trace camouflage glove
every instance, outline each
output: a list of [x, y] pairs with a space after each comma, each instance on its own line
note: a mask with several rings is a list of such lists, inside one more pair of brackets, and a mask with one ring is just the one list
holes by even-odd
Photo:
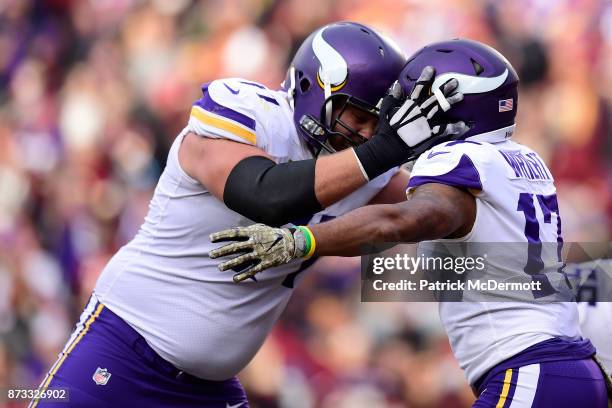
[[231, 269], [237, 271], [232, 280], [237, 283], [249, 278], [266, 269], [288, 263], [295, 258], [310, 257], [314, 251], [314, 238], [308, 228], [301, 226], [294, 228], [275, 228], [262, 224], [255, 224], [247, 227], [237, 227], [217, 232], [210, 235], [210, 242], [237, 241], [210, 251], [209, 255], [211, 259], [232, 255], [236, 255], [235, 257], [218, 265], [220, 271]]

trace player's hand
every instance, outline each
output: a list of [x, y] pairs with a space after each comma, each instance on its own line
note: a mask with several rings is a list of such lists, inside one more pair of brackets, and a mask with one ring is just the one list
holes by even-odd
[[429, 66], [424, 68], [409, 97], [404, 100], [402, 88], [397, 81], [393, 84], [381, 104], [378, 126], [374, 136], [367, 142], [354, 149], [364, 171], [370, 180], [393, 167], [415, 159], [425, 151], [435, 145], [460, 136], [470, 129], [464, 122], [449, 123], [442, 113], [463, 99], [463, 94], [458, 91], [458, 81], [454, 78], [447, 81], [437, 89], [431, 89], [436, 75], [433, 67]]
[[463, 122], [449, 123], [444, 120], [442, 113], [449, 110], [451, 106], [463, 100], [463, 94], [457, 91], [458, 81], [453, 78], [448, 80], [437, 89], [432, 89], [435, 76], [435, 71], [433, 67], [427, 66], [423, 70], [413, 89], [409, 98], [397, 109], [390, 110], [382, 121], [388, 120], [389, 126], [396, 131], [398, 135], [408, 147], [415, 148], [425, 141], [432, 138], [448, 138], [452, 136], [460, 136], [470, 128]]
[[210, 234], [210, 242], [237, 241], [210, 251], [209, 256], [213, 259], [230, 255], [237, 256], [218, 265], [219, 270], [224, 271], [231, 269], [237, 271], [232, 279], [237, 283], [249, 278], [266, 269], [287, 263], [294, 259], [305, 255], [296, 243], [294, 236], [296, 229], [280, 228], [275, 228], [262, 224], [257, 224], [246, 227], [237, 227]]

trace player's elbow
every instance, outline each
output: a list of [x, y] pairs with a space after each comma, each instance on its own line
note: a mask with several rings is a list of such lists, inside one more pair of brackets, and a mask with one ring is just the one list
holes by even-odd
[[251, 204], [250, 208], [243, 208], [241, 213], [250, 219], [258, 223], [262, 223], [271, 226], [278, 227], [291, 222], [291, 216], [293, 213], [285, 204], [276, 200], [267, 200], [263, 197], [259, 197], [259, 200], [254, 200], [249, 204]]
[[418, 221], [421, 226], [421, 235], [420, 240], [429, 240], [446, 238], [456, 230], [457, 226], [457, 216], [452, 214], [444, 208], [438, 207], [430, 207], [423, 214]]
[[373, 233], [376, 242], [403, 242], [410, 241], [410, 231], [414, 230], [415, 224], [409, 215], [402, 209], [400, 205], [380, 205], [379, 219], [375, 224], [375, 230]]
[[274, 226], [280, 226], [297, 219], [301, 219], [320, 211], [322, 208], [316, 197], [314, 190], [314, 174], [315, 164], [313, 160], [296, 161], [288, 163], [278, 164], [267, 158], [259, 156], [253, 156], [245, 159], [236, 165], [229, 175], [225, 185], [223, 197], [224, 202], [229, 208], [254, 221]]

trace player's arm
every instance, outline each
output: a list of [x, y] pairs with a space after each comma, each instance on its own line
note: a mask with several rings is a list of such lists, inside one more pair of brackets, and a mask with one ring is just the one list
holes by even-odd
[[315, 225], [310, 228], [316, 243], [315, 255], [329, 255], [352, 256], [361, 254], [367, 244], [387, 242], [417, 242], [445, 238], [458, 238], [468, 234], [474, 223], [476, 212], [476, 203], [473, 195], [464, 190], [442, 184], [430, 183], [416, 188], [407, 201], [398, 204], [376, 205], [362, 207], [332, 221]]
[[179, 160], [186, 173], [201, 183], [214, 195], [233, 209], [256, 221], [280, 225], [286, 223], [289, 219], [301, 216], [300, 212], [315, 213], [341, 199], [367, 182], [352, 151], [348, 150], [329, 156], [322, 157], [317, 160], [306, 160], [281, 164], [277, 164], [262, 150], [255, 146], [228, 140], [209, 138], [190, 133], [185, 138], [179, 152]]
[[359, 208], [331, 221], [315, 225], [309, 228], [284, 229], [274, 228], [259, 224], [243, 228], [236, 228], [212, 234], [210, 239], [215, 242], [231, 239], [243, 241], [223, 246], [210, 252], [211, 259], [247, 251], [249, 252], [218, 265], [221, 270], [235, 268], [247, 263], [256, 264], [234, 275], [234, 281], [241, 281], [267, 268], [289, 262], [293, 259], [303, 257], [331, 255], [352, 256], [364, 253], [371, 244], [387, 242], [414, 242], [444, 238], [456, 238], [464, 236], [472, 229], [476, 215], [476, 204], [474, 196], [465, 190], [438, 183], [429, 183], [417, 187], [412, 193], [407, 201], [397, 204], [373, 205]]

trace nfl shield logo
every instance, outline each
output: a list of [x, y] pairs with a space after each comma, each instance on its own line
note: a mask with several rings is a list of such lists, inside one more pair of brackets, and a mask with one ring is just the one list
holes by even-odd
[[95, 372], [92, 378], [97, 385], [106, 385], [111, 377], [111, 373], [109, 373], [107, 369], [98, 367]]

